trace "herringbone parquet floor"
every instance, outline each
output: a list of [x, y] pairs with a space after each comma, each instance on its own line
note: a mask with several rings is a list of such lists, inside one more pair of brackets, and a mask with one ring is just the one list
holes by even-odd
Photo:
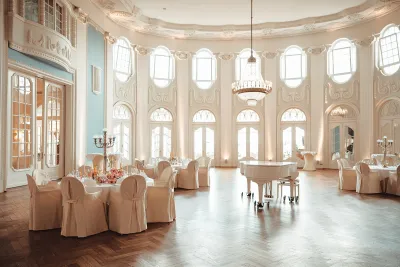
[[0, 196], [0, 266], [197, 266], [325, 266], [400, 266], [400, 197], [381, 195], [359, 195], [354, 192], [344, 192], [337, 189], [337, 171], [300, 172], [301, 185], [300, 202], [296, 204], [283, 203], [280, 199], [275, 199], [268, 210], [255, 211], [250, 199], [240, 197], [240, 192], [246, 188], [245, 181], [236, 169], [217, 169], [212, 172], [212, 183], [210, 188], [203, 188], [197, 191], [176, 191], [177, 220], [170, 224], [149, 224], [149, 229], [143, 233], [121, 236], [111, 231], [83, 239], [60, 237], [60, 230], [28, 232], [28, 218], [29, 196], [27, 187], [15, 188]]

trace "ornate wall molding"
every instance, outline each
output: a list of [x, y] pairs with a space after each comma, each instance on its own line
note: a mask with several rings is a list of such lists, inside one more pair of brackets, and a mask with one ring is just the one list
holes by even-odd
[[354, 79], [352, 84], [351, 86], [339, 85], [332, 82], [327, 82], [324, 87], [325, 87], [325, 95], [330, 97], [329, 98], [334, 101], [339, 100], [347, 100], [353, 98], [354, 94], [358, 92], [359, 88], [359, 80]]
[[114, 44], [117, 40], [114, 36], [110, 36], [112, 35], [108, 32], [106, 32], [104, 33], [104, 37], [108, 42], [110, 44]]
[[322, 46], [316, 46], [307, 48], [306, 51], [308, 53], [314, 55], [319, 55], [325, 52], [327, 48], [325, 45], [320, 45]]
[[378, 94], [382, 96], [386, 96], [394, 93], [398, 93], [400, 90], [400, 78], [396, 79], [396, 73], [393, 77], [388, 78], [384, 77], [376, 76], [374, 80], [374, 91]]
[[77, 19], [79, 19], [83, 24], [84, 22], [84, 24], [88, 22], [88, 13], [83, 12], [83, 10], [82, 9], [78, 7], [74, 7], [74, 11], [76, 15]]
[[176, 51], [174, 54], [176, 59], [181, 60], [186, 60], [190, 57], [191, 53], [190, 52], [182, 51]]
[[143, 56], [147, 56], [150, 52], [151, 54], [152, 49], [148, 48], [138, 45], [135, 46], [135, 51], [139, 54]]
[[278, 89], [278, 92], [280, 92], [281, 98], [282, 101], [286, 103], [291, 103], [302, 102], [307, 99], [307, 103], [308, 105], [309, 93], [309, 92], [311, 88], [310, 84], [306, 84], [306, 85], [294, 89], [283, 86]]
[[384, 104], [380, 110], [380, 116], [381, 118], [390, 117], [400, 117], [400, 102], [397, 100], [390, 100]]
[[367, 37], [361, 40], [354, 40], [354, 43], [359, 46], [362, 47], [367, 47], [371, 45], [376, 39], [376, 37], [374, 36], [371, 36]]
[[272, 52], [264, 51], [264, 53], [263, 51], [261, 55], [263, 55], [261, 56], [267, 59], [273, 59], [279, 55], [279, 52], [278, 51], [274, 52]]
[[220, 53], [219, 52], [218, 57], [222, 60], [228, 61], [234, 58], [234, 53]]
[[[202, 105], [211, 105], [215, 103], [219, 106], [219, 100], [220, 90], [215, 88], [206, 90], [207, 91], [199, 89], [195, 88], [190, 90], [190, 106], [193, 106], [194, 103]], [[201, 92], [204, 91], [206, 92]]]

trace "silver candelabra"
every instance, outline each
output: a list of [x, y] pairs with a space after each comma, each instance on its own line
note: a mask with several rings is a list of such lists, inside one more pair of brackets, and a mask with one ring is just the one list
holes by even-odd
[[386, 135], [385, 137], [384, 135], [383, 139], [381, 139], [377, 140], [377, 145], [382, 149], [383, 153], [383, 167], [387, 167], [386, 160], [387, 153], [389, 150], [393, 145], [393, 140], [388, 140]]
[[116, 137], [112, 136], [108, 137], [107, 134], [107, 130], [105, 127], [103, 130], [103, 136], [95, 136], [93, 137], [95, 146], [98, 148], [103, 148], [104, 163], [103, 164], [103, 173], [106, 173], [107, 169], [107, 148], [110, 148], [114, 146]]

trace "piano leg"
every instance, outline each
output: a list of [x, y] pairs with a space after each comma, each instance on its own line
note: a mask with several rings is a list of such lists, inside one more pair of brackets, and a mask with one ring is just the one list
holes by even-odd
[[[265, 184], [261, 183], [257, 183], [258, 189], [258, 203], [254, 202], [254, 205], [257, 205], [258, 208], [260, 208], [264, 207], [263, 200], [263, 185]], [[268, 208], [269, 206], [269, 202], [267, 202]]]
[[290, 195], [289, 202], [293, 202], [294, 200], [294, 195], [295, 185], [295, 181], [294, 179], [290, 179]]
[[265, 193], [264, 197], [269, 198], [273, 198], [272, 189], [272, 182], [269, 182], [264, 185], [265, 187]]
[[247, 179], [247, 196], [250, 196], [251, 192], [251, 180], [249, 179]]

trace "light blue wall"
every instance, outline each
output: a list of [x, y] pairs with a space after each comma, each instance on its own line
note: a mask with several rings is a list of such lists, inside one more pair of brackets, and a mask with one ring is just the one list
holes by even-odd
[[[87, 153], [102, 153], [103, 149], [96, 148], [93, 142], [93, 136], [101, 134], [104, 127], [104, 80], [105, 58], [105, 43], [103, 34], [99, 32], [92, 26], [88, 24], [87, 32], [88, 36], [87, 37], [87, 73]], [[92, 65], [101, 69], [101, 93], [97, 95], [92, 92]], [[79, 113], [78, 118], [79, 120]]]
[[24, 54], [10, 48], [8, 48], [8, 58], [18, 62], [25, 65], [45, 72], [55, 76], [66, 80], [73, 81], [73, 74], [63, 70], [62, 67], [58, 68], [34, 57]]

